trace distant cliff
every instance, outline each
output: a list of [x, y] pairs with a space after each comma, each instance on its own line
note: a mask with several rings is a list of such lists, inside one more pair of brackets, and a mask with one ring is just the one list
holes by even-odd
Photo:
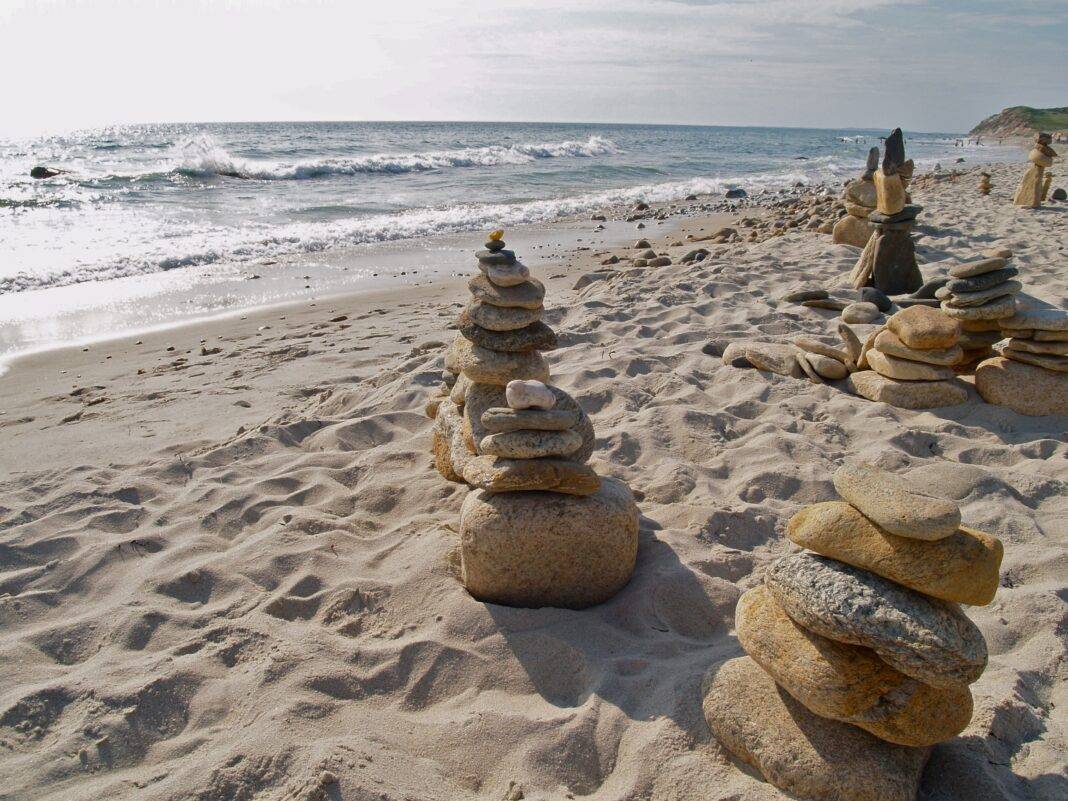
[[1009, 107], [983, 120], [970, 131], [969, 135], [993, 137], [1013, 137], [1030, 136], [1039, 131], [1068, 133], [1068, 107], [1039, 109], [1023, 106]]

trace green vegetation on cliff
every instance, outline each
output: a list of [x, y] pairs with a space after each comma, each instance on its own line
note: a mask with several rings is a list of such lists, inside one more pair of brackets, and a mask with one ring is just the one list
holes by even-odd
[[999, 113], [983, 120], [970, 131], [969, 135], [996, 136], [1000, 137], [1027, 136], [1039, 131], [1051, 132], [1068, 130], [1068, 107], [1038, 109], [1025, 106], [1018, 106], [1005, 109]]

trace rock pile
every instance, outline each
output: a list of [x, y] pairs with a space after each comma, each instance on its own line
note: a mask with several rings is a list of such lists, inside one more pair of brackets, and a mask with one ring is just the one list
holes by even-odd
[[526, 607], [555, 606], [579, 608], [607, 600], [628, 582], [637, 553], [638, 511], [628, 486], [619, 480], [599, 477], [586, 463], [594, 448], [594, 431], [588, 417], [571, 395], [549, 384], [549, 368], [541, 352], [557, 347], [556, 333], [541, 321], [545, 288], [505, 246], [502, 231], [494, 231], [478, 257], [480, 273], [468, 283], [472, 298], [457, 321], [459, 332], [445, 358], [444, 386], [427, 410], [435, 420], [433, 439], [435, 463], [444, 478], [473, 485], [461, 511], [461, 581], [473, 596], [484, 601]]
[[876, 207], [876, 190], [873, 177], [878, 165], [879, 149], [873, 147], [869, 152], [865, 171], [859, 179], [847, 183], [841, 195], [847, 212], [834, 226], [832, 232], [833, 243], [846, 244], [864, 248], [872, 234], [872, 229], [868, 222], [868, 216]]
[[911, 306], [891, 316], [886, 324], [871, 332], [856, 360], [859, 371], [850, 374], [849, 383], [852, 390], [867, 399], [909, 409], [925, 409], [959, 404], [967, 400], [967, 391], [952, 369], [964, 356], [959, 344], [960, 324], [940, 311], [924, 306]]
[[834, 476], [835, 487], [846, 502], [817, 503], [797, 513], [788, 524], [789, 539], [808, 551], [780, 558], [765, 573], [763, 584], [744, 593], [736, 609], [736, 634], [747, 655], [719, 665], [705, 677], [703, 711], [714, 736], [739, 759], [755, 767], [769, 783], [804, 801], [914, 801], [931, 745], [960, 734], [970, 721], [973, 704], [969, 687], [987, 666], [987, 647], [982, 635], [957, 604], [986, 605], [997, 590], [1003, 549], [996, 537], [960, 525], [960, 508], [870, 465], [842, 467]]
[[985, 196], [989, 195], [992, 189], [991, 178], [991, 174], [987, 172], [980, 172], [980, 181], [978, 185], [979, 190], [982, 195]]
[[871, 285], [889, 295], [893, 295], [915, 292], [924, 282], [916, 261], [914, 244], [909, 232], [922, 207], [908, 203], [907, 187], [914, 171], [913, 161], [905, 159], [903, 134], [898, 127], [886, 140], [882, 167], [874, 175], [876, 194], [876, 208], [867, 218], [874, 228], [874, 234], [865, 246], [850, 276], [850, 281], [855, 288]]
[[1013, 316], [1016, 296], [1023, 286], [1016, 278], [1018, 269], [1009, 264], [1013, 254], [1011, 250], [995, 249], [982, 254], [982, 258], [952, 266], [949, 270], [949, 280], [934, 293], [944, 314], [960, 321], [962, 332], [960, 344], [965, 353], [958, 365], [971, 364], [990, 355], [992, 345], [1001, 339], [999, 319]]
[[1048, 133], [1041, 132], [1036, 135], [1034, 146], [1028, 156], [1031, 165], [1025, 173], [1018, 188], [1013, 201], [1015, 205], [1024, 207], [1039, 208], [1044, 198], [1043, 190], [1046, 185], [1044, 173], [1051, 166], [1057, 154], [1050, 146], [1052, 141], [1052, 136]]
[[997, 356], [980, 363], [975, 369], [975, 385], [981, 396], [989, 403], [1006, 406], [1021, 414], [1036, 416], [1055, 414], [1068, 414], [1068, 311], [1049, 309], [1019, 309], [1013, 316], [998, 320], [1002, 334], [1009, 338], [993, 346]]

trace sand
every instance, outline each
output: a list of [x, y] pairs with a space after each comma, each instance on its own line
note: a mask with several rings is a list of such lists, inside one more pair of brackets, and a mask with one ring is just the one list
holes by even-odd
[[[461, 799], [785, 799], [731, 760], [711, 737], [701, 715], [699, 685], [707, 668], [742, 652], [732, 632], [735, 601], [789, 545], [784, 525], [802, 505], [836, 498], [830, 474], [848, 456], [904, 473], [961, 502], [964, 524], [998, 535], [1006, 545], [1002, 584], [993, 605], [966, 610], [990, 643], [990, 668], [974, 686], [977, 713], [963, 735], [935, 749], [920, 794], [926, 801], [1065, 798], [1068, 727], [1064, 634], [1068, 619], [1068, 418], [1026, 418], [970, 395], [965, 405], [919, 413], [867, 402], [839, 388], [723, 365], [715, 353], [733, 339], [834, 333], [835, 314], [779, 302], [790, 289], [833, 283], [852, 268], [858, 251], [810, 231], [792, 230], [760, 243], [713, 246], [711, 259], [691, 265], [620, 269], [580, 290], [570, 289], [604, 254], [575, 251], [563, 266], [536, 271], [548, 283], [548, 322], [560, 332], [562, 347], [548, 356], [555, 379], [592, 415], [598, 438], [592, 465], [634, 487], [643, 515], [635, 577], [613, 601], [586, 611], [508, 609], [473, 601], [455, 580], [458, 512], [466, 491], [433, 471], [424, 403], [439, 380], [445, 342], [466, 292], [459, 280], [402, 292], [332, 298], [24, 358], [0, 380], [0, 799], [456, 800]], [[1061, 308], [1068, 304], [1068, 205], [1056, 204], [1037, 212], [1010, 206], [1023, 163], [994, 168], [992, 196], [979, 197], [975, 171], [919, 190], [918, 250], [927, 278], [943, 269], [934, 263], [994, 245], [1013, 248], [1027, 294]], [[636, 231], [676, 258], [692, 246], [663, 247], [714, 221], [695, 220]]]

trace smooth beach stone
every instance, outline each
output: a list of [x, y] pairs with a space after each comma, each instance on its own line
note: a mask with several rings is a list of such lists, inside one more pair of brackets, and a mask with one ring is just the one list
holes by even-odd
[[867, 324], [876, 320], [880, 314], [878, 307], [874, 303], [864, 302], [855, 302], [847, 306], [842, 312], [841, 317], [844, 322], [854, 324]]
[[971, 693], [966, 687], [948, 689], [931, 687], [906, 676], [888, 666], [870, 649], [836, 642], [806, 630], [793, 621], [766, 587], [758, 586], [744, 593], [737, 604], [735, 628], [739, 642], [750, 657], [769, 673], [776, 682], [807, 709], [823, 717], [859, 726], [883, 740], [900, 745], [919, 747], [928, 746], [954, 737], [969, 724], [973, 708]]
[[533, 459], [543, 457], [565, 457], [579, 449], [582, 443], [581, 436], [575, 430], [555, 431], [520, 430], [511, 432], [490, 434], [480, 441], [478, 448], [479, 454], [514, 459]]
[[487, 431], [482, 422], [482, 418], [485, 412], [492, 408], [506, 407], [505, 392], [504, 386], [487, 384], [471, 384], [467, 391], [466, 401], [462, 411], [466, 432], [472, 443], [478, 443], [491, 432]]
[[984, 320], [959, 320], [962, 332], [997, 331], [1002, 331], [1002, 320], [992, 319]]
[[947, 315], [958, 320], [996, 319], [1011, 316], [1015, 309], [1015, 295], [1008, 295], [978, 306], [960, 307], [949, 306], [947, 300], [941, 303], [940, 310]]
[[1062, 331], [1056, 331], [1038, 330], [1033, 332], [1033, 339], [1040, 342], [1068, 342], [1068, 330]]
[[540, 320], [543, 309], [503, 308], [482, 303], [473, 299], [466, 308], [467, 313], [472, 323], [493, 331], [511, 331], [527, 327]]
[[1018, 294], [1022, 289], [1022, 283], [1015, 280], [1009, 280], [989, 289], [976, 292], [960, 292], [952, 293], [944, 300], [946, 305], [957, 307], [972, 307], [981, 305], [1005, 296]]
[[522, 607], [550, 606], [580, 609], [608, 600], [627, 584], [635, 564], [638, 542], [639, 513], [627, 484], [605, 476], [594, 494], [580, 496], [551, 492], [491, 493], [481, 489], [472, 490], [464, 501], [460, 512], [461, 581], [469, 593], [480, 601]]
[[823, 298], [821, 299], [813, 299], [802, 301], [801, 305], [811, 308], [818, 308], [836, 311], [842, 311], [850, 304], [846, 301], [834, 298]]
[[877, 525], [849, 503], [827, 502], [805, 507], [790, 519], [787, 530], [790, 541], [819, 554], [864, 569], [929, 596], [957, 603], [982, 606], [992, 602], [998, 586], [1003, 547], [998, 539], [985, 533], [964, 527], [934, 542], [894, 535]]
[[1001, 270], [1007, 267], [1007, 258], [994, 256], [975, 261], [965, 262], [951, 266], [948, 272], [952, 278], [970, 278]]
[[476, 251], [475, 255], [479, 262], [488, 266], [498, 266], [514, 264], [516, 260], [514, 251], [502, 247], [501, 249]]
[[745, 347], [746, 343], [743, 341], [736, 341], [728, 344], [724, 349], [721, 358], [722, 363], [727, 366], [738, 368], [751, 368], [753, 366], [745, 356]]
[[785, 345], [773, 343], [746, 342], [744, 346], [744, 358], [757, 369], [782, 375], [798, 378], [803, 374], [796, 362], [795, 355], [797, 349], [791, 345]]
[[507, 265], [488, 265], [480, 263], [479, 268], [490, 282], [500, 287], [512, 287], [529, 281], [531, 277], [528, 268], [520, 262]]
[[819, 375], [812, 366], [808, 359], [809, 354], [800, 351], [795, 352], [795, 359], [798, 365], [801, 369], [803, 373], [809, 380], [812, 384], [820, 385], [824, 383], [823, 379]]
[[959, 323], [937, 310], [921, 306], [913, 306], [896, 313], [887, 320], [886, 327], [891, 331], [908, 347], [916, 349], [947, 348], [955, 345], [960, 331]]
[[874, 347], [884, 354], [901, 359], [917, 362], [948, 367], [958, 363], [963, 357], [962, 347], [959, 343], [950, 348], [926, 349], [916, 349], [907, 347], [891, 330], [884, 330], [878, 334], [874, 342]]
[[458, 330], [462, 336], [478, 345], [493, 350], [508, 352], [522, 352], [534, 350], [545, 351], [557, 349], [558, 343], [557, 336], [551, 328], [541, 321], [525, 327], [509, 331], [492, 331], [475, 324], [464, 310], [460, 315], [457, 321]]
[[845, 463], [836, 470], [832, 479], [837, 492], [867, 518], [891, 534], [919, 540], [935, 541], [956, 534], [961, 522], [960, 508], [955, 502], [932, 495], [919, 486], [898, 475], [882, 470], [871, 464], [857, 464]]
[[1013, 250], [1006, 248], [993, 248], [982, 251], [982, 256], [987, 259], [998, 259], [1007, 260], [1013, 258]]
[[560, 431], [570, 429], [578, 425], [579, 415], [576, 411], [565, 411], [557, 409], [515, 409], [503, 407], [488, 409], [482, 414], [481, 421], [487, 432], [494, 433], [505, 433], [521, 430]]
[[839, 322], [837, 328], [837, 332], [844, 342], [848, 354], [849, 360], [853, 365], [857, 364], [862, 353], [863, 349], [863, 344], [855, 332], [845, 323]]
[[[832, 230], [832, 241], [837, 244], [845, 244], [860, 248], [864, 247], [872, 234], [872, 228], [866, 219], [848, 213], [837, 221]], [[866, 217], [869, 210], [865, 210]]]
[[1037, 331], [1068, 331], [1068, 311], [1050, 308], [1029, 308], [1023, 309], [1017, 308], [1014, 315], [999, 321], [1003, 328], [1016, 329], [1031, 329]]
[[900, 381], [885, 377], [872, 370], [864, 370], [850, 374], [848, 381], [850, 389], [858, 395], [874, 402], [882, 402], [896, 407], [914, 410], [937, 408], [958, 405], [967, 401], [967, 391], [965, 385], [958, 380], [948, 381]]
[[452, 401], [458, 407], [463, 407], [465, 403], [467, 390], [471, 382], [467, 377], [461, 374], [453, 385], [450, 390], [449, 396]]
[[462, 471], [472, 456], [464, 443], [463, 432], [463, 421], [460, 413], [455, 404], [446, 400], [440, 404], [432, 432], [432, 449], [436, 469], [445, 479], [453, 482], [464, 483]]
[[485, 249], [492, 252], [500, 251], [505, 249], [505, 242], [501, 239], [490, 239], [485, 244]]
[[804, 354], [809, 364], [821, 378], [829, 380], [840, 380], [845, 378], [848, 374], [848, 369], [844, 363], [838, 360], [821, 354], [808, 352]]
[[989, 403], [1006, 407], [1020, 414], [1031, 416], [1060, 415], [1068, 414], [1068, 374], [1055, 372], [1021, 362], [1000, 357], [995, 357], [980, 363], [975, 370], [975, 386], [982, 398]]
[[1038, 354], [1015, 349], [1010, 349], [1007, 342], [999, 342], [993, 346], [994, 352], [998, 355], [1009, 359], [1036, 366], [1053, 372], [1068, 373], [1068, 357], [1049, 354]]
[[928, 307], [936, 309], [940, 308], [941, 302], [936, 299], [904, 297], [896, 299], [896, 304], [902, 309], [919, 306]]
[[867, 286], [860, 289], [860, 297], [861, 301], [872, 303], [876, 306], [879, 311], [883, 313], [889, 312], [893, 306], [893, 302], [890, 297], [880, 290], [874, 287]]
[[868, 363], [873, 370], [885, 377], [903, 381], [934, 381], [947, 380], [953, 378], [955, 374], [951, 368], [897, 358], [886, 354], [876, 348], [872, 348], [866, 353]]
[[841, 349], [816, 338], [805, 336], [798, 336], [793, 339], [793, 344], [797, 347], [811, 354], [816, 354], [836, 360], [843, 363], [843, 364], [850, 359], [850, 355], [845, 351]]
[[597, 491], [600, 486], [600, 477], [587, 465], [557, 458], [529, 459], [509, 459], [492, 456], [478, 456], [470, 459], [464, 467], [463, 477], [467, 483], [490, 492], [549, 491], [574, 495], [589, 495]]
[[740, 657], [712, 667], [704, 679], [702, 712], [714, 736], [730, 753], [759, 772], [768, 783], [802, 801], [915, 801], [930, 749], [901, 746], [884, 741], [855, 726], [815, 715], [798, 702], [750, 657]]
[[804, 289], [787, 294], [784, 298], [784, 301], [792, 303], [800, 303], [807, 300], [820, 300], [829, 298], [829, 292], [824, 289]]
[[1068, 341], [1064, 341], [1044, 342], [1031, 339], [1026, 339], [1010, 338], [1007, 342], [1006, 347], [1010, 350], [1014, 350], [1040, 354], [1062, 356], [1068, 355]]
[[828, 558], [808, 553], [799, 553], [780, 558], [765, 573], [764, 582], [791, 618], [805, 628], [835, 641], [870, 648], [893, 668], [919, 681], [935, 687], [949, 688], [966, 686], [979, 678], [987, 663], [987, 648], [981, 633], [956, 605], [926, 596], [871, 573]]
[[945, 285], [951, 293], [968, 292], [977, 292], [987, 290], [1004, 283], [1018, 274], [1018, 269], [1012, 266], [973, 277], [949, 280]]
[[506, 400], [509, 407], [514, 410], [531, 409], [541, 409], [545, 410], [552, 409], [556, 401], [555, 395], [543, 381], [511, 381], [506, 387]]
[[542, 309], [545, 292], [544, 285], [536, 279], [531, 279], [523, 283], [507, 287], [496, 286], [484, 275], [478, 275], [470, 280], [468, 285], [472, 296], [481, 302], [500, 307], [511, 308]]
[[477, 345], [462, 337], [458, 337], [450, 347], [450, 351], [455, 351], [452, 361], [459, 366], [462, 373], [473, 383], [504, 385], [519, 379], [534, 380], [542, 382], [549, 381], [549, 365], [538, 351], [516, 352], [494, 351]]

